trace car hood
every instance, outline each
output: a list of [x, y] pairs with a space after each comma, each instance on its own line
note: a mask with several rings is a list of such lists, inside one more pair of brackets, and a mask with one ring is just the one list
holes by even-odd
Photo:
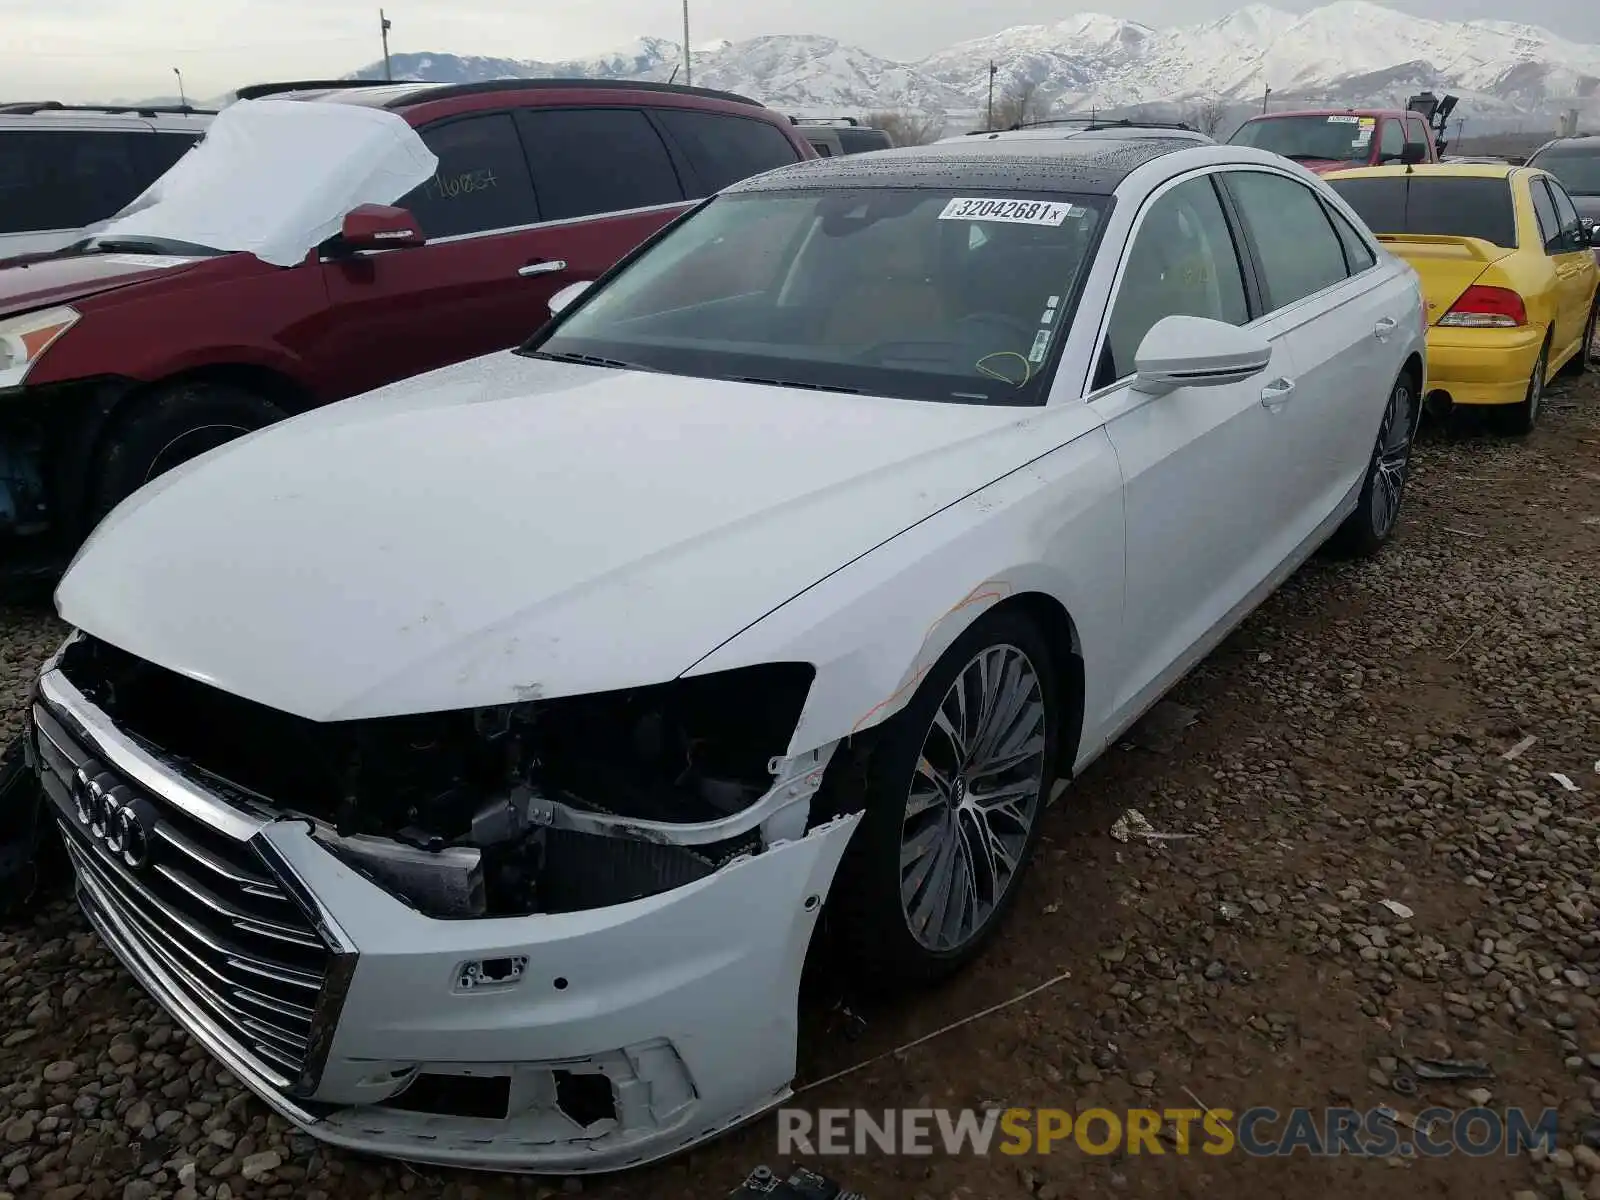
[[0, 265], [0, 316], [26, 312], [83, 299], [90, 296], [141, 282], [172, 271], [184, 269], [207, 260], [199, 258], [122, 254], [91, 254], [60, 257], [43, 257], [10, 265]]
[[135, 494], [103, 521], [57, 589], [57, 608], [70, 624], [157, 664], [280, 710], [321, 721], [462, 708], [614, 689], [668, 680], [826, 575], [1040, 453], [1034, 410], [894, 400], [554, 363], [505, 353], [457, 365], [266, 428], [181, 466]]

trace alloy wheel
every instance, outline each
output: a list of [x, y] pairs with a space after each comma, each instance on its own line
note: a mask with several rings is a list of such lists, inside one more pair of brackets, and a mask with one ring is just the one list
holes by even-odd
[[901, 839], [900, 872], [902, 908], [910, 932], [921, 947], [939, 953], [957, 952], [983, 932], [1015, 880], [1040, 808], [1046, 768], [1048, 716], [1039, 674], [1027, 654], [1012, 644], [985, 647], [959, 672], [937, 708], [924, 740], [907, 797]]
[[1375, 479], [1371, 494], [1371, 518], [1373, 531], [1379, 538], [1387, 536], [1397, 520], [1401, 504], [1401, 496], [1408, 471], [1413, 425], [1411, 410], [1411, 389], [1406, 379], [1401, 379], [1394, 387], [1382, 421], [1375, 451]]

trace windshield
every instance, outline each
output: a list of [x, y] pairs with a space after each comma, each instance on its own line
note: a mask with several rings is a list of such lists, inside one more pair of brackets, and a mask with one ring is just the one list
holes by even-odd
[[1375, 123], [1374, 118], [1347, 114], [1272, 117], [1250, 121], [1241, 126], [1230, 140], [1231, 144], [1251, 146], [1291, 158], [1308, 161], [1368, 162], [1371, 156], [1371, 145]]
[[1072, 321], [1079, 278], [1091, 257], [1106, 199], [1067, 195], [880, 188], [737, 193], [721, 196], [679, 225], [522, 353], [694, 376], [969, 404], [1042, 405], [1053, 354]]
[[1526, 165], [1540, 167], [1556, 176], [1569, 193], [1576, 195], [1600, 195], [1600, 139], [1586, 144], [1557, 146], [1535, 155]]
[[361, 204], [391, 204], [433, 175], [438, 161], [403, 118], [386, 110], [329, 102], [273, 98], [237, 101], [213, 118], [199, 144], [106, 223], [89, 244], [180, 244], [251, 253], [266, 262], [287, 268], [305, 260], [309, 251], [339, 231], [345, 214]]
[[1379, 177], [1342, 179], [1335, 177], [1326, 181], [1351, 206], [1374, 233], [1438, 235], [1480, 238], [1500, 247], [1517, 248], [1512, 194], [1507, 178], [1481, 178], [1399, 174]]

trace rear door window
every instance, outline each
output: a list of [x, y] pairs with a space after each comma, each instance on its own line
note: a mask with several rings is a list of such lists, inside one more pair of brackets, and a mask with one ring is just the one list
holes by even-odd
[[1376, 257], [1367, 243], [1344, 216], [1328, 205], [1325, 210], [1329, 219], [1333, 224], [1344, 250], [1349, 273], [1355, 275], [1376, 265]]
[[1529, 188], [1542, 245], [1547, 253], [1558, 253], [1560, 245], [1560, 224], [1551, 195], [1542, 178], [1534, 178], [1530, 183]]
[[687, 197], [665, 144], [643, 110], [622, 108], [528, 109], [518, 111], [518, 123], [529, 161], [533, 163], [540, 213], [543, 220], [570, 219], [681, 202]]
[[415, 217], [428, 240], [529, 225], [538, 219], [528, 168], [511, 115], [496, 113], [443, 121], [420, 130], [423, 141], [439, 160], [434, 176], [416, 188], [398, 203]]
[[1548, 188], [1554, 203], [1563, 250], [1570, 252], [1587, 249], [1581, 218], [1568, 194], [1556, 179], [1547, 179], [1543, 181]]
[[660, 109], [653, 114], [676, 144], [699, 179], [700, 187], [693, 198], [719, 191], [735, 182], [798, 161], [799, 153], [780, 130], [765, 121], [693, 110]]
[[1512, 192], [1507, 179], [1434, 176], [1404, 173], [1377, 177], [1327, 180], [1328, 184], [1350, 205], [1374, 233], [1391, 235], [1412, 234], [1476, 237], [1505, 248], [1517, 248]]
[[1264, 274], [1270, 309], [1278, 310], [1348, 278], [1344, 250], [1320, 201], [1307, 186], [1283, 176], [1253, 171], [1231, 171], [1222, 175], [1249, 230]]
[[846, 154], [862, 153], [891, 148], [891, 142], [887, 134], [881, 130], [844, 127], [837, 131], [842, 148]]
[[143, 158], [144, 143], [155, 140], [151, 133], [127, 130], [0, 130], [0, 234], [81, 228], [111, 217], [138, 195], [153, 178]]

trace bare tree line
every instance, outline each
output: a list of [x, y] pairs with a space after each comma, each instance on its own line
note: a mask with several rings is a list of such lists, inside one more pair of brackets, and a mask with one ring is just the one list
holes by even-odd
[[[1049, 119], [1056, 107], [1055, 100], [1043, 90], [1039, 81], [1022, 80], [1013, 84], [994, 100], [992, 117], [985, 113], [985, 129], [1003, 130]], [[1184, 110], [1181, 120], [1192, 128], [1211, 137], [1217, 137], [1228, 120], [1228, 107], [1224, 101], [1215, 98], [1196, 103]], [[1137, 121], [1155, 119], [1153, 111], [1145, 106], [1137, 106], [1127, 113], [1127, 119]]]

